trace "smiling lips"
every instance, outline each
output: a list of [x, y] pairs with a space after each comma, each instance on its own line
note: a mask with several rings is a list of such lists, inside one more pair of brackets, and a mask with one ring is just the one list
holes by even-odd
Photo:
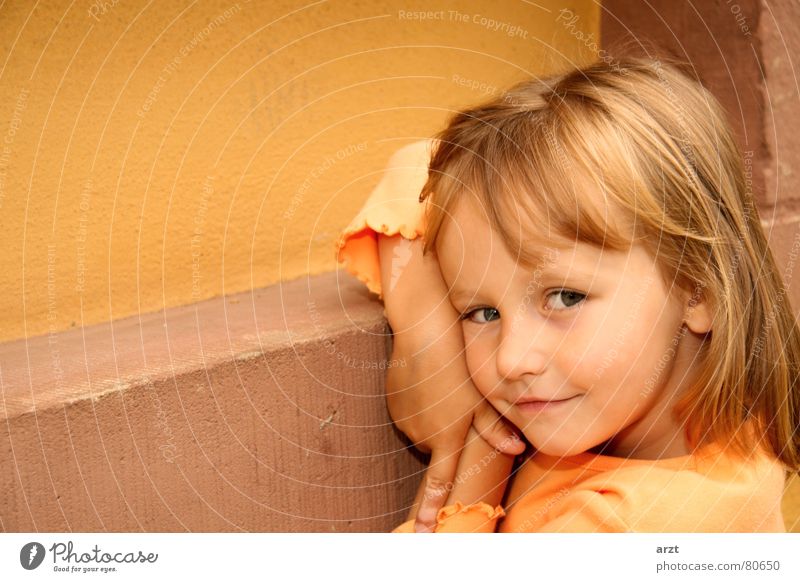
[[515, 402], [515, 406], [521, 411], [525, 413], [538, 413], [547, 410], [554, 410], [560, 407], [560, 405], [574, 399], [575, 396], [569, 398], [548, 400], [519, 400]]

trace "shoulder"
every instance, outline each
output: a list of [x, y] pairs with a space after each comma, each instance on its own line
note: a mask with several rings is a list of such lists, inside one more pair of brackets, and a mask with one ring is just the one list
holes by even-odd
[[746, 458], [719, 453], [699, 457], [689, 456], [679, 463], [675, 459], [623, 466], [596, 476], [584, 483], [589, 489], [612, 495], [615, 512], [635, 531], [717, 532], [726, 531], [752, 532], [759, 531], [781, 531], [783, 527], [780, 506], [785, 476], [783, 468], [778, 461], [760, 453], [755, 453]]

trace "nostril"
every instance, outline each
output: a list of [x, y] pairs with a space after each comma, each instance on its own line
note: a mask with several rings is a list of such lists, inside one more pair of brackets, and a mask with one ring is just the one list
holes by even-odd
[[528, 377], [533, 377], [541, 375], [545, 370], [547, 366], [547, 358], [539, 349], [529, 347], [526, 349], [503, 349], [497, 356], [497, 370], [499, 375], [504, 378], [510, 380], [519, 380]]

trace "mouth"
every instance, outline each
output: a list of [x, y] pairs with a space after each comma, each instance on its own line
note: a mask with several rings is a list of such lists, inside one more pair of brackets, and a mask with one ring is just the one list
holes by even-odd
[[533, 399], [525, 400], [519, 400], [514, 403], [515, 407], [522, 412], [528, 414], [537, 414], [545, 411], [558, 410], [564, 404], [577, 398], [577, 396], [562, 399], [540, 400]]

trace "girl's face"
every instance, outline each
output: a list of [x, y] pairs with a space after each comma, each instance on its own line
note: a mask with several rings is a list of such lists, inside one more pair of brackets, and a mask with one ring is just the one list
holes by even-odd
[[532, 268], [521, 268], [473, 202], [460, 203], [436, 244], [440, 267], [449, 289], [450, 301], [461, 314], [467, 365], [475, 385], [488, 401], [521, 431], [539, 452], [562, 457], [581, 453], [605, 443], [603, 453], [629, 457], [660, 458], [688, 453], [680, 423], [671, 415], [673, 404], [698, 373], [700, 348], [711, 323], [705, 305], [690, 302], [691, 293], [665, 287], [654, 259], [638, 244], [628, 252], [617, 252], [555, 238], [537, 237], [554, 242], [539, 249], [541, 260]]

